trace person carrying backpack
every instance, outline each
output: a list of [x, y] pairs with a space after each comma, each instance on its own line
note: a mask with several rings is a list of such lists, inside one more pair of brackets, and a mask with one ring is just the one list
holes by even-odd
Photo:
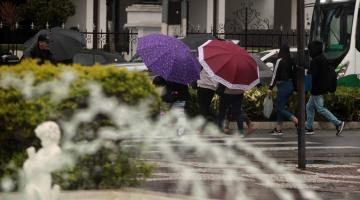
[[308, 44], [308, 48], [310, 57], [312, 58], [309, 69], [307, 73], [312, 75], [312, 84], [311, 95], [306, 105], [307, 120], [305, 126], [306, 131], [306, 135], [310, 135], [314, 134], [313, 128], [313, 124], [315, 112], [315, 109], [323, 116], [329, 121], [335, 125], [337, 130], [336, 135], [339, 136], [342, 132], [346, 122], [338, 120], [324, 105], [324, 95], [330, 92], [335, 92], [336, 88], [336, 82], [334, 83], [334, 69], [329, 63], [326, 58], [323, 54], [323, 46], [322, 42], [318, 41], [314, 41]]

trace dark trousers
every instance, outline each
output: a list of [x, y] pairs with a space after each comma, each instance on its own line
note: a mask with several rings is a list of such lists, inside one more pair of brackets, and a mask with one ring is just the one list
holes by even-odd
[[221, 130], [223, 130], [224, 126], [224, 122], [227, 110], [228, 110], [231, 105], [231, 115], [236, 119], [238, 128], [241, 133], [243, 130], [243, 119], [244, 121], [242, 114], [242, 106], [243, 94], [222, 94], [220, 97], [219, 108], [218, 125]]
[[211, 102], [215, 93], [215, 91], [210, 89], [204, 88], [199, 87], [197, 90], [198, 101], [199, 105], [199, 111], [202, 116], [208, 120], [211, 121], [213, 120], [213, 115], [211, 112]]

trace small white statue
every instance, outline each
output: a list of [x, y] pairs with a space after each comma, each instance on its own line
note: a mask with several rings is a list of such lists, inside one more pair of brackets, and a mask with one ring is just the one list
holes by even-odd
[[55, 122], [47, 121], [37, 126], [35, 130], [35, 134], [41, 141], [42, 148], [36, 152], [35, 148], [31, 147], [27, 149], [28, 159], [24, 162], [23, 169], [25, 181], [25, 186], [24, 190], [26, 199], [29, 200], [53, 200], [58, 199], [60, 189], [61, 188], [57, 185], [52, 186], [51, 179], [51, 173], [59, 169], [63, 166], [62, 161], [62, 151], [59, 145], [60, 138], [61, 134], [59, 126]]

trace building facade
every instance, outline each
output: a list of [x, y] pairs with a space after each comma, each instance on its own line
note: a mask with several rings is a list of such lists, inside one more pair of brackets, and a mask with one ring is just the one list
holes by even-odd
[[[135, 33], [140, 37], [154, 32], [178, 36], [184, 36], [190, 32], [195, 32], [210, 33], [240, 32], [245, 29], [252, 30], [279, 30], [283, 31], [296, 30], [296, 9], [297, 0], [72, 0], [76, 7], [76, 14], [68, 19], [66, 26], [69, 27], [74, 26], [78, 27], [80, 31], [113, 32], [130, 32]], [[312, 13], [312, 7], [315, 0], [305, 0], [305, 28], [309, 30]], [[95, 45], [90, 41], [88, 45], [89, 49]]]

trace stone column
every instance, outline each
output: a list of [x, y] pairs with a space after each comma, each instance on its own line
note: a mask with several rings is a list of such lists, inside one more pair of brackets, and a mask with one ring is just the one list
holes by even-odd
[[[85, 30], [88, 32], [92, 32], [94, 28], [94, 22], [93, 18], [94, 12], [94, 1], [92, 0], [87, 0], [86, 3], [86, 25]], [[89, 41], [87, 41], [87, 48], [93, 48], [93, 35], [90, 35]], [[83, 31], [84, 29], [80, 27]]]
[[161, 33], [167, 35], [168, 35], [168, 12], [169, 4], [169, 0], [162, 0], [162, 18]]
[[207, 15], [206, 28], [207, 26], [206, 31], [207, 33], [211, 33], [212, 32], [213, 22], [214, 19], [212, 18], [214, 17], [213, 14], [214, 9], [213, 0], [207, 0]]
[[182, 36], [186, 36], [187, 32], [187, 24], [188, 8], [188, 1], [186, 0], [182, 0], [181, 5], [181, 34]]
[[218, 13], [217, 15], [218, 33], [224, 33], [225, 31], [224, 24], [225, 26], [225, 19], [226, 9], [226, 5], [225, 0], [218, 0], [218, 4], [217, 9], [218, 7], [217, 13]]

